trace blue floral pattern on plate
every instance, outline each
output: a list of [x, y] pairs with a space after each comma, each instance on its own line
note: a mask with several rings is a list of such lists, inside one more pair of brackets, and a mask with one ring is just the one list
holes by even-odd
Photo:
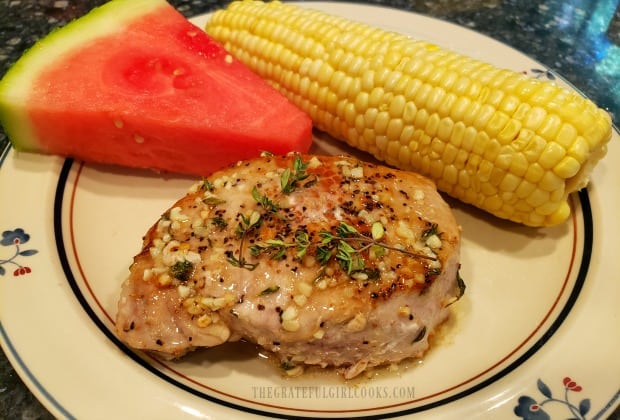
[[20, 246], [28, 242], [31, 236], [21, 228], [15, 228], [17, 229], [2, 231], [2, 237], [0, 240], [0, 245], [7, 247], [14, 247], [14, 251], [12, 255], [5, 259], [0, 259], [0, 275], [4, 276], [6, 273], [6, 266], [11, 265], [16, 267], [13, 272], [14, 276], [26, 275], [32, 272], [32, 270], [29, 266], [23, 265], [17, 262], [18, 257], [24, 257], [31, 256], [39, 252], [34, 249], [30, 249], [22, 250]]
[[582, 391], [582, 387], [569, 377], [563, 378], [564, 393], [563, 398], [555, 398], [552, 393], [551, 389], [539, 378], [537, 382], [537, 387], [540, 392], [545, 398], [539, 402], [533, 398], [526, 395], [519, 397], [518, 401], [518, 405], [514, 407], [514, 412], [517, 416], [527, 420], [547, 420], [551, 418], [549, 414], [543, 410], [543, 406], [550, 403], [561, 404], [565, 406], [570, 415], [570, 419], [585, 420], [591, 406], [590, 399], [586, 398], [581, 400], [577, 406], [569, 401], [570, 393]]

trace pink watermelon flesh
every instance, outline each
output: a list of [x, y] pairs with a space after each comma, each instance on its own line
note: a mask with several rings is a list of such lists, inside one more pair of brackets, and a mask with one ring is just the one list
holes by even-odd
[[132, 22], [121, 32], [97, 39], [55, 62], [38, 77], [28, 101], [29, 115], [43, 151], [88, 161], [154, 169], [202, 176], [232, 162], [257, 156], [262, 150], [278, 154], [293, 151], [308, 151], [312, 138], [312, 124], [310, 118], [259, 77], [225, 51], [222, 47], [170, 6], [161, 8]]

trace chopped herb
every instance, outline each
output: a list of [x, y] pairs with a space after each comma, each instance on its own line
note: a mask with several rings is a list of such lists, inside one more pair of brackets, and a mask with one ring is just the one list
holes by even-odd
[[297, 156], [293, 162], [293, 168], [286, 168], [282, 174], [280, 179], [282, 192], [285, 194], [289, 194], [293, 192], [297, 187], [300, 182], [306, 179], [309, 175], [306, 171], [308, 167], [308, 163], [304, 163], [301, 158], [302, 157]]
[[252, 195], [256, 202], [268, 211], [275, 213], [280, 209], [278, 205], [271, 200], [267, 195], [261, 195], [256, 186], [255, 185], [252, 191]]
[[232, 265], [236, 267], [247, 269], [247, 270], [252, 271], [258, 266], [258, 263], [249, 263], [244, 259], [246, 258], [242, 257], [238, 258], [233, 255], [232, 251], [228, 251], [226, 252], [227, 258], [228, 256], [227, 261]]
[[241, 220], [238, 224], [236, 230], [237, 238], [241, 239], [251, 230], [260, 226], [261, 219], [261, 215], [258, 211], [253, 211], [249, 217], [241, 214], [239, 216]]
[[213, 224], [219, 231], [223, 231], [227, 226], [227, 222], [226, 221], [223, 217], [219, 216], [217, 216], [211, 219], [212, 226]]
[[332, 257], [333, 255], [332, 248], [328, 246], [319, 246], [316, 250], [316, 257], [320, 265], [326, 265]]
[[[406, 254], [415, 258], [419, 258], [435, 260], [436, 258], [414, 253], [398, 247], [388, 245], [373, 238], [362, 235], [355, 227], [341, 221], [336, 230], [336, 234], [325, 231], [318, 233], [322, 239], [317, 249], [317, 259], [320, 264], [324, 265], [328, 263], [334, 255], [339, 262], [342, 268], [350, 275], [355, 272], [366, 272], [364, 260], [360, 255], [365, 251], [371, 249], [376, 254], [383, 255], [388, 249]], [[375, 231], [379, 231], [379, 227], [374, 227]], [[361, 245], [356, 248], [354, 244]]]
[[216, 205], [217, 205], [225, 203], [226, 201], [217, 197], [213, 196], [202, 199], [204, 204], [215, 206]]
[[263, 242], [255, 244], [250, 246], [251, 254], [256, 257], [264, 253], [270, 253], [272, 259], [277, 260], [283, 258], [285, 255], [286, 248], [296, 245], [287, 243], [280, 239], [269, 239]]
[[347, 242], [343, 240], [338, 241], [336, 257], [339, 261], [342, 268], [345, 271], [350, 275], [351, 273], [363, 270], [365, 268], [365, 264], [363, 258], [359, 255], [359, 251], [353, 247]]
[[276, 284], [265, 289], [259, 293], [259, 296], [263, 296], [271, 294], [276, 292], [281, 288], [278, 286]]
[[214, 188], [214, 184], [207, 179], [205, 177], [202, 182], [201, 189], [207, 191], [212, 191]]
[[177, 261], [174, 265], [170, 267], [169, 271], [170, 275], [179, 280], [185, 282], [191, 277], [192, 272], [195, 266], [190, 262], [186, 260], [181, 261]]
[[297, 250], [296, 256], [299, 260], [304, 257], [310, 244], [310, 241], [307, 232], [298, 229], [295, 233], [295, 238], [297, 245]]
[[283, 361], [280, 366], [283, 370], [287, 371], [292, 369], [296, 367], [296, 365], [290, 361]]
[[[289, 249], [296, 249], [294, 257], [301, 260], [312, 246], [315, 250], [315, 257], [320, 265], [324, 266], [334, 259], [339, 262], [340, 266], [350, 276], [354, 274], [360, 278], [375, 280], [379, 277], [379, 270], [366, 268], [364, 253], [371, 252], [374, 256], [381, 257], [389, 250], [402, 253], [414, 258], [436, 260], [435, 257], [415, 253], [398, 246], [389, 245], [380, 241], [385, 235], [385, 227], [379, 222], [372, 223], [370, 233], [361, 234], [355, 227], [344, 222], [339, 222], [334, 231], [319, 231], [320, 241], [312, 242], [307, 232], [301, 228], [296, 231], [293, 240], [287, 241], [285, 236], [277, 235], [276, 237], [252, 244], [249, 249], [254, 258], [268, 253], [272, 259], [284, 259]], [[235, 231], [236, 238], [240, 240], [238, 257], [235, 257], [233, 252], [227, 252], [228, 261], [235, 266], [254, 270], [259, 263], [248, 263], [244, 256], [246, 235], [252, 230], [260, 227], [264, 213], [277, 213], [282, 210], [275, 200], [260, 192], [256, 184], [252, 190], [252, 196], [260, 207], [249, 216], [239, 215], [240, 220]], [[301, 186], [306, 187], [314, 185], [317, 180], [316, 176], [302, 184], [311, 175], [307, 173], [308, 165], [300, 156], [296, 156], [291, 167], [284, 170], [280, 177], [280, 185], [283, 194], [290, 194]], [[427, 237], [437, 233], [437, 225], [433, 224], [430, 229], [425, 230], [422, 237]], [[212, 222], [222, 229], [226, 227], [213, 219]], [[286, 220], [282, 215], [276, 214], [282, 220]]]
[[227, 252], [228, 262], [234, 266], [247, 269], [253, 271], [258, 265], [258, 263], [248, 263], [244, 256], [245, 240], [248, 233], [254, 229], [259, 227], [261, 222], [261, 214], [254, 210], [249, 217], [242, 214], [239, 215], [241, 221], [239, 222], [235, 232], [236, 232], [237, 237], [240, 241], [239, 248], [239, 257], [235, 257], [232, 252]]
[[277, 260], [285, 257], [286, 250], [290, 248], [296, 247], [297, 251], [295, 255], [296, 258], [301, 259], [306, 253], [310, 243], [307, 232], [298, 229], [295, 233], [295, 242], [286, 242], [282, 239], [279, 238], [269, 239], [263, 242], [252, 245], [250, 248], [252, 255], [256, 257], [264, 253], [270, 253], [272, 259]]

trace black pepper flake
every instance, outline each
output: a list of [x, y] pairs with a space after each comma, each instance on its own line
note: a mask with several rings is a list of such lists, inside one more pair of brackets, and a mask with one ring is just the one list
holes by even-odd
[[258, 304], [257, 307], [258, 310], [261, 311], [265, 309], [265, 306], [262, 304]]
[[423, 339], [426, 333], [426, 326], [423, 326], [422, 328], [414, 339], [413, 338], [412, 344], [420, 341]]
[[161, 339], [157, 339], [156, 342], [157, 345], [161, 346], [163, 345], [163, 341]]

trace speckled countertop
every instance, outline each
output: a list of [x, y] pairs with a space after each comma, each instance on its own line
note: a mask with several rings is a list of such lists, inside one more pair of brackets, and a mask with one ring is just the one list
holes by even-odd
[[[620, 125], [620, 11], [619, 0], [444, 0], [378, 0], [370, 2], [420, 13], [456, 23], [490, 36], [527, 54], [555, 73], [560, 75], [601, 106], [610, 112], [616, 126]], [[105, 1], [98, 0], [0, 0], [0, 76], [4, 73], [23, 51], [52, 29], [86, 13], [91, 8]], [[0, 351], [0, 419], [46, 419], [52, 417], [38, 402], [22, 383], [4, 355]], [[224, 5], [226, 1], [206, 0], [173, 0], [171, 4], [188, 17], [209, 11]], [[6, 146], [7, 139], [0, 129], [0, 151]]]

